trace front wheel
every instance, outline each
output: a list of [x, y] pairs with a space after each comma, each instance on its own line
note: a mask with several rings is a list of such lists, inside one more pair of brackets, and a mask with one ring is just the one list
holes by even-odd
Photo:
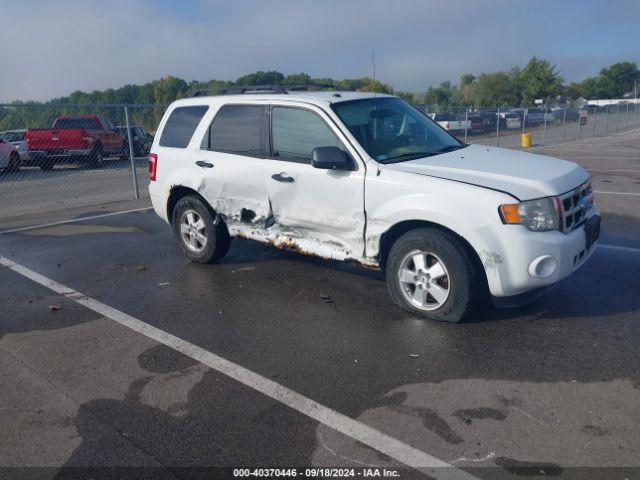
[[485, 277], [472, 255], [459, 238], [448, 232], [436, 229], [422, 228], [407, 232], [393, 244], [386, 263], [386, 281], [391, 297], [398, 306], [414, 314], [431, 319], [450, 322], [459, 322], [472, 316], [489, 298]]
[[198, 197], [194, 195], [184, 197], [178, 201], [172, 212], [172, 224], [174, 235], [183, 253], [191, 260], [198, 263], [213, 263], [222, 258], [227, 252], [230, 246], [230, 237], [225, 224], [220, 221], [216, 223], [214, 215], [205, 203]]
[[13, 152], [9, 158], [9, 162], [7, 166], [7, 171], [13, 173], [19, 172], [21, 167], [21, 158], [19, 154], [15, 152]]

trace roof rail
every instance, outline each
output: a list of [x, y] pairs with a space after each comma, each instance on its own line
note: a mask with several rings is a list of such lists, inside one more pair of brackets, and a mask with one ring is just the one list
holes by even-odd
[[335, 86], [331, 84], [309, 84], [281, 85], [275, 84], [273, 85], [259, 85], [235, 86], [219, 89], [199, 89], [190, 93], [189, 97], [205, 96], [211, 94], [223, 95], [244, 94], [258, 94], [263, 93], [282, 94], [286, 94], [291, 91], [315, 91], [323, 89], [335, 89]]

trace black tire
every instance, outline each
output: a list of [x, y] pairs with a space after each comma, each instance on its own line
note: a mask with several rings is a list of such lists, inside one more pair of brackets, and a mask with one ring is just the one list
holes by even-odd
[[[224, 257], [228, 251], [230, 246], [230, 237], [226, 225], [220, 220], [215, 224], [215, 214], [201, 198], [195, 195], [190, 195], [182, 198], [176, 203], [171, 215], [171, 223], [175, 238], [184, 255], [192, 261], [199, 263], [214, 263]], [[181, 228], [184, 218], [190, 212], [195, 212], [200, 219], [204, 222], [204, 233], [206, 237], [206, 243], [201, 250], [195, 250], [191, 248], [182, 233]]]
[[51, 171], [53, 168], [55, 163], [53, 159], [47, 158], [45, 158], [40, 161], [40, 168], [45, 171]]
[[20, 153], [14, 152], [10, 155], [8, 166], [7, 164], [7, 171], [11, 173], [15, 173], [20, 171], [21, 165], [21, 158], [19, 154]]
[[[392, 246], [387, 259], [385, 271], [387, 285], [393, 301], [403, 309], [419, 316], [434, 320], [450, 322], [459, 322], [470, 318], [484, 306], [489, 304], [489, 295], [485, 275], [478, 262], [461, 240], [453, 234], [442, 230], [429, 228], [420, 228], [408, 232], [401, 236]], [[427, 279], [427, 284], [416, 285], [412, 291], [410, 283], [402, 283], [399, 278], [401, 268], [413, 251], [432, 252], [433, 256], [427, 256], [427, 262], [430, 257], [434, 263], [441, 262], [447, 274], [437, 281], [442, 283], [448, 293], [446, 298], [439, 306], [436, 298], [427, 295], [434, 286], [431, 279]], [[431, 310], [416, 307], [408, 298], [419, 286], [426, 296], [427, 301], [432, 300]], [[413, 277], [424, 283], [426, 275]]]
[[88, 159], [88, 163], [89, 167], [95, 169], [103, 167], [104, 153], [103, 148], [101, 144], [97, 144], [89, 155]]

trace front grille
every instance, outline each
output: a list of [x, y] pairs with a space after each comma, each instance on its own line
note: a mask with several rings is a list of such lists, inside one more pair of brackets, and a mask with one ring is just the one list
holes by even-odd
[[590, 180], [579, 187], [564, 194], [559, 197], [561, 209], [562, 227], [563, 232], [567, 233], [572, 231], [579, 227], [586, 219], [586, 217], [593, 205], [593, 193]]

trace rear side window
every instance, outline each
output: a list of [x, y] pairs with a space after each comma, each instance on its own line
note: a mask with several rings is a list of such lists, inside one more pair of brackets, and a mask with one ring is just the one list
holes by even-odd
[[224, 105], [217, 113], [202, 143], [202, 148], [210, 150], [247, 156], [265, 156], [265, 128], [267, 107], [259, 105]]
[[343, 145], [321, 118], [311, 111], [296, 108], [284, 107], [273, 107], [272, 112], [272, 128], [273, 156], [286, 160], [301, 163], [310, 163], [313, 149], [318, 147], [335, 146], [344, 149]]
[[189, 106], [175, 108], [170, 115], [164, 127], [160, 140], [159, 145], [163, 147], [185, 148], [189, 143], [194, 132], [203, 117], [209, 108], [208, 106]]

